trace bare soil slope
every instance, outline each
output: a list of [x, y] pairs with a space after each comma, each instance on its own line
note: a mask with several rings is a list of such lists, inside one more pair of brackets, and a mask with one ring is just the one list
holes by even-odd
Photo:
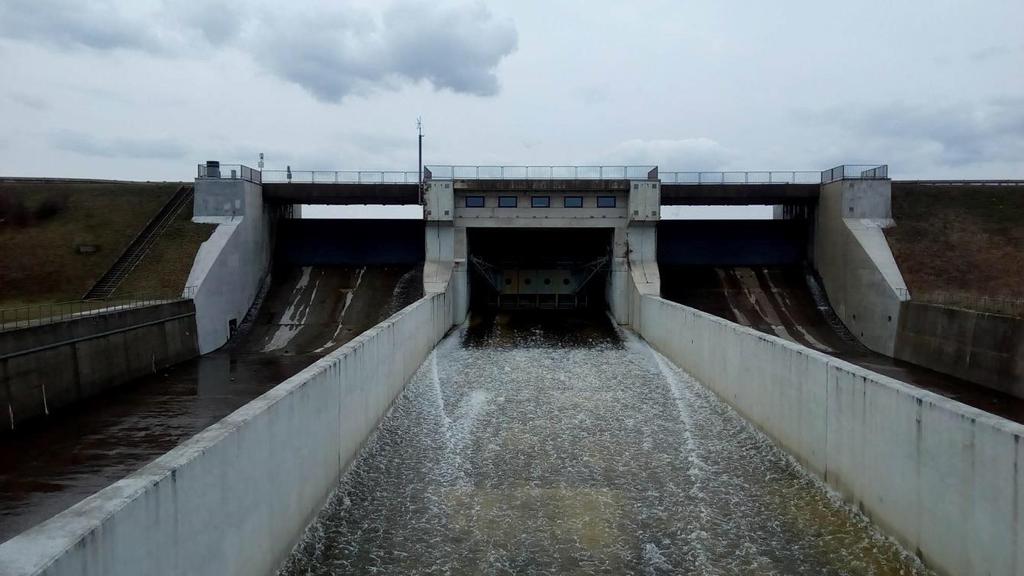
[[915, 299], [929, 300], [929, 293], [961, 293], [971, 297], [1024, 298], [1024, 186], [984, 186], [926, 185], [894, 182], [892, 186], [892, 206], [896, 226], [885, 231], [887, 239], [898, 264]]

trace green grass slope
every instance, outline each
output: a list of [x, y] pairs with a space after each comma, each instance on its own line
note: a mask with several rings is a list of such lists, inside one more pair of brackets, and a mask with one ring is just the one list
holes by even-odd
[[78, 300], [113, 263], [132, 240], [175, 192], [181, 183], [93, 182], [86, 181], [0, 181], [0, 309], [30, 303]]

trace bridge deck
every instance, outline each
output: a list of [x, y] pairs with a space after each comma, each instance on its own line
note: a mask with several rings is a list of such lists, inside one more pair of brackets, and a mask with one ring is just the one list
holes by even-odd
[[813, 204], [817, 202], [820, 189], [820, 184], [678, 184], [662, 183], [661, 201], [662, 205], [744, 205], [761, 204], [765, 205], [788, 204]]
[[264, 200], [271, 203], [286, 204], [312, 204], [345, 205], [371, 204], [382, 205], [413, 205], [419, 203], [418, 184], [387, 183], [263, 183]]
[[[317, 183], [263, 183], [264, 201], [280, 204], [319, 204], [342, 205], [374, 204], [383, 205], [410, 205], [419, 203], [419, 193], [417, 184]], [[818, 184], [668, 184], [662, 183], [662, 205], [739, 205], [762, 204], [812, 204], [817, 202], [819, 191]], [[464, 191], [494, 192], [501, 191], [530, 192], [603, 192], [628, 190], [630, 180], [589, 180], [585, 179], [563, 180], [481, 180], [458, 180], [454, 182], [455, 188]]]

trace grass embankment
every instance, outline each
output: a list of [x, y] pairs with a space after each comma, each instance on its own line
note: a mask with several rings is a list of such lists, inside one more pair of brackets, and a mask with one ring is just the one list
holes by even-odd
[[1012, 186], [935, 186], [894, 183], [892, 189], [893, 215], [897, 225], [885, 231], [889, 243], [914, 299], [928, 300], [937, 295], [963, 296], [961, 305], [982, 309], [988, 307], [981, 298], [1024, 299], [1024, 188]]
[[186, 283], [196, 254], [201, 244], [209, 238], [216, 226], [211, 224], [197, 224], [192, 222], [193, 204], [188, 202], [143, 258], [114, 293], [111, 297], [127, 296], [138, 294], [152, 295], [162, 297], [174, 297], [179, 296]]
[[[127, 246], [176, 191], [179, 183], [92, 182], [52, 181], [0, 181], [0, 309], [36, 303], [78, 300], [114, 262]], [[189, 219], [191, 212], [187, 206], [175, 222], [144, 260], [150, 275], [145, 286], [159, 286], [178, 293], [184, 285], [188, 270], [182, 275], [179, 260], [187, 258], [189, 265], [199, 244], [194, 241], [200, 233], [189, 229], [195, 225], [205, 229], [211, 227], [181, 222], [181, 218]], [[159, 261], [168, 261], [167, 266], [158, 265]]]

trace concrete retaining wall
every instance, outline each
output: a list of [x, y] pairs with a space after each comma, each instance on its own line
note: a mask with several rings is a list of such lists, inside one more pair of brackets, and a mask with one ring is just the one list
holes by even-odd
[[3, 411], [4, 428], [13, 428], [20, 423], [96, 395], [130, 380], [198, 355], [194, 306], [189, 300], [106, 313], [0, 333], [0, 407]]
[[845, 180], [822, 185], [816, 221], [813, 249], [814, 264], [821, 277], [831, 305], [847, 327], [868, 348], [889, 356], [893, 356], [901, 302], [908, 299], [906, 285], [885, 239], [883, 227], [891, 223], [890, 184], [889, 180]]
[[895, 357], [938, 371], [1024, 398], [1024, 319], [918, 302], [903, 302], [895, 351]]
[[208, 240], [201, 245], [194, 260], [187, 284], [194, 290], [200, 353], [205, 354], [225, 344], [231, 335], [231, 326], [241, 323], [253, 302], [268, 271], [271, 254], [270, 219], [263, 207], [261, 185], [241, 180], [197, 179], [193, 221], [218, 225]]
[[140, 470], [50, 520], [0, 545], [0, 573], [7, 575], [131, 576], [140, 575], [241, 575], [270, 574], [286, 558], [295, 542], [326, 500], [341, 475], [416, 369], [452, 325], [452, 298], [447, 291], [424, 297]]
[[1013, 575], [1024, 571], [1024, 535], [1019, 524], [1019, 508], [1024, 500], [1024, 475], [1018, 471], [1024, 451], [1020, 440], [1024, 427], [806, 348], [657, 297], [641, 296], [640, 322], [634, 326], [649, 343], [702, 382], [880, 526], [940, 573], [963, 575]]

